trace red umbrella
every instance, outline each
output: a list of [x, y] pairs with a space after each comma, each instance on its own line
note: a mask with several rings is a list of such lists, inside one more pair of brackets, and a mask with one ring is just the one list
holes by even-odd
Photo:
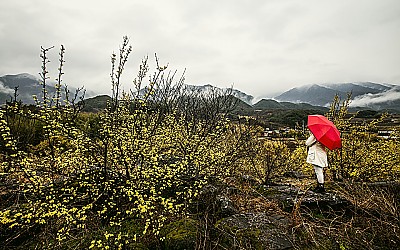
[[333, 150], [341, 147], [342, 145], [341, 144], [340, 133], [333, 123], [326, 118], [325, 116], [319, 115], [309, 115], [308, 118], [308, 123], [307, 125], [310, 131], [311, 131], [318, 141], [331, 150]]

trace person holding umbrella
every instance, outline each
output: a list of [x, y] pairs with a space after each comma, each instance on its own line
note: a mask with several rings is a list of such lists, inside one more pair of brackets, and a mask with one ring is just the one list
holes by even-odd
[[330, 148], [328, 149], [333, 150], [341, 147], [341, 143], [340, 134], [334, 124], [325, 117], [321, 115], [308, 115], [308, 122], [307, 126], [311, 132], [309, 137], [305, 143], [308, 148], [307, 162], [313, 165], [317, 180], [317, 185], [314, 189], [313, 192], [323, 193], [325, 192], [324, 183], [324, 168], [328, 166], [327, 153], [325, 147]]
[[325, 148], [321, 143], [316, 140], [315, 136], [314, 136], [311, 132], [309, 137], [306, 141], [306, 145], [308, 148], [307, 163], [308, 163], [312, 164], [317, 178], [317, 186], [315, 187], [313, 191], [316, 192], [321, 193], [325, 193], [324, 182], [324, 172], [323, 168], [328, 166], [327, 155]]

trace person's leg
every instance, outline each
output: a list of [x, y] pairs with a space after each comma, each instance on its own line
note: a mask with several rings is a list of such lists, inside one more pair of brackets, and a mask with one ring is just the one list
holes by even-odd
[[317, 179], [318, 183], [322, 184], [324, 183], [324, 179], [323, 168], [316, 165], [313, 165]]
[[314, 192], [324, 193], [325, 192], [324, 183], [324, 177], [323, 168], [315, 165], [313, 165], [315, 173], [317, 178], [317, 182], [318, 182], [317, 186], [314, 190]]

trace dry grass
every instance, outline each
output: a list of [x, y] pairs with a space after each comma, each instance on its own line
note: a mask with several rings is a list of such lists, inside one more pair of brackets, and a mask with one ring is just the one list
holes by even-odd
[[300, 236], [296, 239], [298, 246], [307, 246], [318, 249], [397, 249], [400, 244], [400, 212], [399, 207], [400, 203], [399, 184], [391, 184], [387, 186], [372, 186], [365, 184], [343, 183], [331, 183], [331, 187], [332, 191], [346, 198], [352, 204], [345, 210], [341, 211], [315, 211], [299, 208], [293, 212], [293, 216], [297, 218], [297, 225], [294, 229], [295, 235]]

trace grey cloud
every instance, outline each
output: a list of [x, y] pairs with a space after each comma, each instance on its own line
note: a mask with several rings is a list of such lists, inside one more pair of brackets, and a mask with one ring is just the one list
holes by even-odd
[[6, 87], [3, 82], [0, 81], [0, 93], [9, 94], [13, 94], [14, 92], [14, 90]]
[[365, 106], [388, 102], [393, 101], [400, 100], [400, 88], [394, 88], [382, 93], [376, 94], [368, 94], [361, 96], [357, 97], [351, 102], [350, 106], [355, 106], [353, 107], [361, 106]]
[[65, 81], [76, 87], [83, 86], [104, 93], [109, 91], [110, 54], [117, 50], [123, 35], [128, 35], [134, 47], [124, 80], [128, 86], [136, 74], [140, 60], [148, 54], [154, 66], [154, 53], [158, 54], [162, 63], [169, 63], [171, 69], [176, 69], [181, 72], [187, 68], [186, 79], [189, 84], [201, 84], [210, 83], [223, 87], [231, 85], [250, 94], [266, 96], [273, 92], [284, 91], [296, 85], [325, 82], [362, 81], [389, 82], [399, 84], [400, 47], [398, 42], [400, 38], [400, 3], [396, 0], [339, 0], [335, 1], [313, 0], [300, 2], [295, 0], [217, 1], [174, 0], [170, 1], [126, 1], [122, 0], [110, 1], [60, 1], [40, 0], [36, 1], [22, 0], [17, 1], [7, 0], [2, 5], [3, 14], [0, 18], [0, 59], [4, 62], [0, 70], [0, 75], [25, 72], [36, 74], [40, 69], [40, 46], [57, 46], [52, 52], [52, 69], [56, 69], [58, 48], [63, 43], [66, 49]]

